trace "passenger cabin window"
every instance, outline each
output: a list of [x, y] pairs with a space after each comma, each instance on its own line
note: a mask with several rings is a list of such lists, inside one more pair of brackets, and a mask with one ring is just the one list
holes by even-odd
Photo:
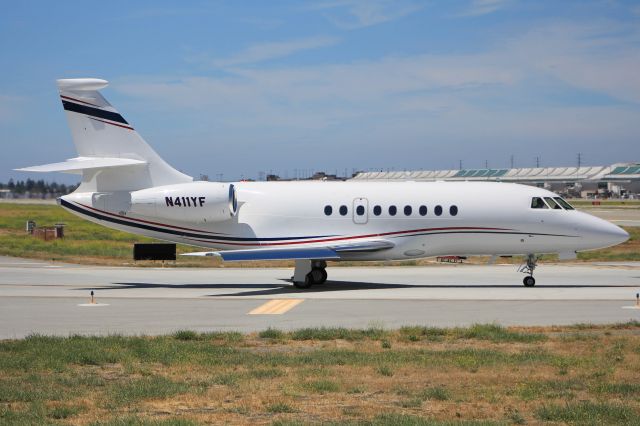
[[570, 205], [567, 201], [560, 197], [554, 197], [554, 200], [564, 208], [564, 209], [569, 210], [574, 210], [573, 206]]
[[408, 205], [404, 207], [404, 213], [406, 216], [410, 216], [412, 213], [412, 207]]
[[396, 206], [392, 206], [394, 205], [390, 206], [388, 212], [389, 210], [389, 215], [394, 216], [396, 215], [397, 211], [397, 210]]
[[531, 207], [533, 209], [548, 209], [548, 207], [545, 203], [542, 198], [538, 197], [534, 197], [532, 198]]
[[325, 215], [330, 216], [332, 213], [332, 207], [329, 205], [328, 205], [324, 207], [324, 211]]
[[454, 205], [450, 206], [449, 212], [451, 216], [456, 216], [458, 213], [458, 207]]
[[425, 216], [427, 213], [427, 207], [423, 205], [419, 207], [419, 213], [421, 216]]
[[562, 210], [562, 207], [550, 197], [544, 197], [545, 200], [552, 210], [553, 209], [558, 209]]
[[343, 205], [339, 208], [340, 215], [341, 214], [343, 216], [347, 215], [348, 211], [347, 206]]
[[379, 216], [380, 215], [382, 211], [381, 206], [377, 205], [373, 207], [373, 212], [375, 216]]
[[434, 212], [436, 216], [441, 216], [443, 211], [442, 206], [438, 205], [434, 207]]
[[365, 212], [365, 210], [364, 206], [360, 205], [356, 207], [356, 214], [359, 216], [363, 216]]

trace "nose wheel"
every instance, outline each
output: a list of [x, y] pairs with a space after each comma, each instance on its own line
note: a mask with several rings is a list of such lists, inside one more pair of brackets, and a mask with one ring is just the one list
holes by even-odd
[[533, 273], [537, 265], [538, 257], [534, 254], [529, 254], [526, 259], [526, 263], [519, 267], [519, 272], [529, 275], [523, 279], [523, 283], [525, 287], [531, 287], [535, 286], [535, 280], [533, 276]]

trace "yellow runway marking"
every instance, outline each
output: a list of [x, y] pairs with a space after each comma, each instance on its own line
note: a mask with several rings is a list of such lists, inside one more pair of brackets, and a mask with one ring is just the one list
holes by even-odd
[[251, 315], [272, 315], [283, 314], [287, 312], [304, 301], [303, 299], [275, 299], [269, 301], [258, 307], [254, 309], [247, 314]]

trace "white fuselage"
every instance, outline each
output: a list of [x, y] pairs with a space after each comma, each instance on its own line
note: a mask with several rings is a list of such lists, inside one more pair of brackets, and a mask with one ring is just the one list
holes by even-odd
[[[394, 248], [385, 251], [343, 254], [342, 259], [375, 260], [394, 260], [443, 255], [504, 255], [538, 253], [567, 253], [615, 245], [628, 239], [628, 233], [608, 222], [576, 210], [531, 208], [532, 197], [559, 197], [544, 189], [514, 184], [484, 182], [346, 182], [307, 181], [303, 182], [238, 182], [233, 184], [237, 198], [237, 213], [223, 219], [207, 213], [206, 195], [209, 188], [220, 183], [195, 182], [176, 187], [150, 188], [179, 198], [183, 187], [189, 198], [178, 206], [163, 203], [147, 208], [137, 208], [131, 200], [136, 198], [136, 192], [74, 193], [61, 198], [61, 204], [70, 211], [94, 222], [117, 229], [173, 242], [218, 249], [244, 249], [262, 247], [311, 247], [384, 239], [393, 242]], [[331, 206], [331, 214], [325, 214], [325, 206]], [[346, 206], [346, 214], [341, 214], [341, 206]], [[389, 214], [394, 205], [396, 209], [396, 215]], [[443, 210], [436, 216], [437, 206]]]

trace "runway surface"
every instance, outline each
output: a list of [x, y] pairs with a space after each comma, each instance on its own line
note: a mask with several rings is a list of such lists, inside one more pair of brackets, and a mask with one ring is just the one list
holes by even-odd
[[[640, 263], [606, 263], [587, 265], [541, 265], [536, 271], [537, 286], [533, 288], [524, 288], [515, 265], [462, 265], [419, 267], [335, 267], [329, 269], [329, 282], [306, 290], [297, 290], [288, 281], [292, 273], [290, 269], [254, 269], [116, 268], [55, 264], [22, 259], [0, 257], [0, 338], [23, 337], [31, 333], [66, 335], [77, 333], [90, 334], [161, 334], [183, 329], [202, 331], [224, 330], [257, 331], [272, 327], [287, 329], [316, 326], [368, 327], [372, 325], [392, 328], [407, 325], [447, 326], [494, 322], [506, 325], [541, 325], [583, 323], [605, 323], [640, 320], [640, 309], [622, 309], [635, 304], [635, 294], [640, 291]], [[89, 304], [92, 289], [95, 294], [96, 305]]]

